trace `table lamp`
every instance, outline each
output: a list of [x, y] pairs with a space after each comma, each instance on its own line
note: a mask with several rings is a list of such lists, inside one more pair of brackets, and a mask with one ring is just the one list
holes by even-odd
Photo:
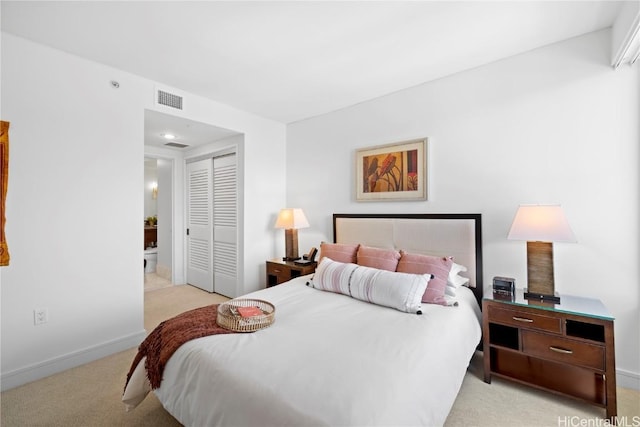
[[289, 261], [293, 261], [299, 259], [298, 250], [298, 237], [297, 230], [301, 228], [305, 228], [309, 227], [309, 224], [302, 209], [296, 208], [286, 208], [280, 210], [277, 220], [274, 228], [285, 229], [285, 247], [286, 255], [282, 260]]
[[567, 221], [561, 206], [557, 205], [520, 205], [517, 211], [507, 238], [513, 240], [527, 240], [527, 288], [524, 295], [526, 299], [535, 299], [545, 302], [560, 303], [560, 296], [555, 292], [553, 258], [553, 242], [576, 242], [575, 237]]

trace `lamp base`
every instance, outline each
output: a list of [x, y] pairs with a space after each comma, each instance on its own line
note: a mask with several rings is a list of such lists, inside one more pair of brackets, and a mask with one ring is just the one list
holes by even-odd
[[524, 295], [525, 299], [536, 300], [539, 302], [552, 303], [556, 304], [560, 303], [560, 297], [555, 291], [553, 257], [553, 248], [551, 242], [536, 242], [528, 241], [527, 246], [527, 288]]
[[556, 292], [552, 295], [536, 293], [537, 292], [529, 292], [528, 289], [525, 289], [524, 294], [525, 299], [533, 300], [550, 303], [559, 304], [561, 300], [559, 294]]
[[297, 229], [285, 229], [285, 257], [283, 257], [283, 261], [292, 261], [296, 260], [300, 258], [298, 254], [298, 234]]

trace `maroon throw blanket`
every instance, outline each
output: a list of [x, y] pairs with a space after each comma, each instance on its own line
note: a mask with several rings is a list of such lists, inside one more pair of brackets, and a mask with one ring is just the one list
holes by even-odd
[[216, 325], [218, 303], [188, 311], [160, 323], [139, 346], [137, 354], [133, 361], [126, 380], [125, 389], [137, 365], [146, 356], [145, 366], [152, 389], [159, 389], [163, 376], [164, 367], [171, 356], [181, 345], [190, 340], [210, 335], [235, 333]]

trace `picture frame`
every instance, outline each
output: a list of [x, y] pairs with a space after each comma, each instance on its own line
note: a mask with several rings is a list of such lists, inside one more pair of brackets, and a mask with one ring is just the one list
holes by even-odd
[[428, 138], [417, 139], [360, 149], [356, 150], [356, 201], [392, 201], [427, 200], [428, 194], [428, 165], [427, 161], [428, 143]]
[[9, 151], [9, 122], [4, 121], [0, 121], [0, 266], [8, 266], [10, 258], [5, 233], [5, 207], [8, 183]]

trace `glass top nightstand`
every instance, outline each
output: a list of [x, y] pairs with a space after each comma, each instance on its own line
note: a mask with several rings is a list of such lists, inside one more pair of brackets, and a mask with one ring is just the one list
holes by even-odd
[[490, 383], [493, 375], [575, 398], [605, 408], [607, 419], [614, 420], [617, 414], [614, 326], [614, 319], [600, 300], [562, 294], [560, 304], [524, 298], [524, 289], [517, 289], [513, 296], [494, 294], [486, 295], [483, 300], [483, 350], [485, 382]]
[[493, 294], [485, 294], [484, 300], [497, 301], [516, 306], [532, 307], [544, 310], [578, 315], [607, 320], [614, 320], [614, 318], [600, 300], [564, 294], [561, 295], [561, 303], [557, 304], [531, 299], [524, 299], [524, 289], [516, 289], [515, 294], [513, 297]]

